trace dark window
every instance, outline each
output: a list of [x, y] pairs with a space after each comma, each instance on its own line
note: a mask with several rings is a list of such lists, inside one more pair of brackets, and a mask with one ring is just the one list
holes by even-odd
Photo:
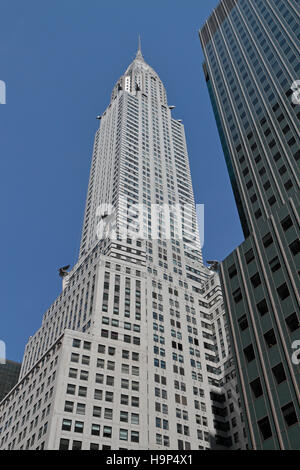
[[247, 264], [248, 264], [255, 258], [254, 254], [253, 249], [250, 249], [249, 251], [245, 253], [245, 259]]
[[250, 278], [252, 284], [254, 288], [256, 288], [261, 284], [261, 280], [259, 274], [260, 273], [256, 273], [255, 275]]
[[260, 378], [258, 378], [256, 379], [250, 383], [250, 386], [252, 390], [253, 394], [255, 397], [256, 398], [261, 397], [259, 396], [263, 395], [263, 390], [261, 384]]
[[257, 219], [261, 217], [262, 215], [261, 209], [258, 209], [255, 213], [255, 218]]
[[90, 450], [99, 450], [99, 444], [93, 443], [91, 443], [90, 446]]
[[238, 323], [241, 330], [242, 331], [243, 331], [248, 328], [249, 324], [248, 326], [248, 321], [246, 315], [244, 315], [238, 319]]
[[272, 368], [273, 373], [277, 382], [278, 385], [286, 380], [286, 376], [283, 365], [284, 364], [280, 363], [278, 365]]
[[296, 153], [294, 155], [295, 160], [298, 161], [300, 158], [300, 150], [296, 151]]
[[242, 299], [242, 295], [241, 290], [239, 287], [237, 290], [233, 292], [233, 295], [232, 293], [235, 303], [236, 303], [240, 302]]
[[278, 287], [277, 290], [278, 294], [281, 300], [283, 300], [289, 297], [290, 293], [286, 283], [285, 283]]
[[69, 440], [67, 439], [60, 439], [59, 450], [68, 450], [69, 446]]
[[283, 415], [284, 418], [287, 426], [291, 426], [296, 423], [298, 422], [298, 421], [294, 406], [292, 402], [289, 403], [281, 408]]
[[271, 206], [275, 204], [276, 203], [276, 199], [274, 195], [272, 196], [268, 199], [268, 201], [270, 205]]
[[275, 162], [276, 162], [281, 158], [281, 154], [278, 152], [274, 155], [273, 159], [274, 157]]
[[289, 245], [289, 247], [295, 257], [300, 251], [300, 240], [298, 239], [297, 239]]
[[269, 233], [263, 237], [262, 242], [263, 240], [263, 245], [267, 248], [269, 246], [273, 243], [273, 239], [270, 233]]
[[287, 191], [291, 189], [293, 186], [293, 184], [291, 180], [289, 179], [284, 185]]
[[300, 324], [299, 325], [299, 320], [295, 312], [294, 312], [285, 319], [285, 320], [290, 331], [290, 332], [294, 332], [295, 331], [299, 328]]
[[281, 265], [279, 261], [279, 259], [277, 256], [271, 260], [269, 264], [271, 269], [273, 273], [280, 269], [281, 267]]
[[293, 224], [292, 220], [290, 216], [287, 216], [281, 223], [283, 230], [286, 231], [291, 227], [293, 226]]
[[255, 355], [253, 346], [251, 343], [249, 346], [244, 349], [244, 354], [247, 360], [247, 362], [250, 362], [255, 359]]
[[230, 267], [229, 266], [228, 273], [230, 278], [232, 278], [237, 275], [237, 270], [235, 264], [233, 265]]
[[74, 440], [72, 444], [72, 450], [81, 450], [82, 446], [82, 442], [80, 441], [78, 441]]
[[270, 181], [268, 180], [263, 186], [266, 191], [271, 187]]
[[263, 176], [266, 172], [266, 171], [265, 167], [262, 167], [259, 171], [260, 176]]
[[267, 303], [265, 299], [264, 299], [261, 301], [256, 305], [258, 310], [262, 317], [264, 315], [268, 312], [268, 307]]
[[258, 425], [263, 439], [264, 441], [272, 436], [272, 432], [270, 424], [269, 419], [270, 418], [266, 417], [257, 422]]
[[270, 348], [277, 344], [277, 342], [275, 334], [273, 328], [266, 333], [264, 335], [265, 340], [268, 347]]
[[283, 165], [279, 170], [279, 172], [281, 176], [286, 173], [287, 169], [285, 165]]

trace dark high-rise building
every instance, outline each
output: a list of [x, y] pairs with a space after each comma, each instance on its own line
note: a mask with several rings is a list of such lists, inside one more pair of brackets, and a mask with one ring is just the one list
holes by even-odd
[[18, 381], [19, 376], [20, 372], [21, 364], [16, 362], [6, 360], [6, 364], [0, 364], [0, 401], [6, 396], [15, 385]]
[[225, 300], [239, 374], [239, 384], [242, 392], [249, 436], [249, 445], [254, 449], [300, 449], [299, 366], [295, 349], [300, 338], [299, 319], [299, 281], [300, 265], [299, 216], [300, 104], [299, 90], [300, 68], [300, 0], [222, 0], [199, 33], [205, 57], [204, 72], [246, 241], [221, 263], [221, 275]]

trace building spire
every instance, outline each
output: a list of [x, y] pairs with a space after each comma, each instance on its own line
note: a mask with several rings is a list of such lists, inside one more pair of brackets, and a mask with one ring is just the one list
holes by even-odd
[[136, 56], [136, 58], [143, 59], [142, 53], [141, 50], [141, 39], [139, 34], [138, 39], [138, 48]]

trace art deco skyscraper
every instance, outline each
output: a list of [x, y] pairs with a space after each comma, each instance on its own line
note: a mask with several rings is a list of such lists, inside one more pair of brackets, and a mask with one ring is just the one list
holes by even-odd
[[200, 32], [200, 38], [205, 56], [204, 72], [246, 241], [220, 264], [224, 291], [248, 424], [251, 444], [254, 449], [300, 449], [299, 407], [300, 393], [299, 362], [295, 356], [296, 340], [300, 340], [299, 283], [300, 264], [299, 213], [300, 104], [298, 91], [300, 74], [300, 4], [298, 0], [222, 0]]
[[202, 449], [214, 447], [245, 448], [245, 435], [230, 348], [218, 275], [203, 266], [183, 124], [172, 117], [164, 86], [156, 72], [145, 62], [139, 47], [136, 57], [114, 87], [109, 106], [102, 115], [95, 139], [80, 250], [79, 260], [70, 272], [62, 268], [63, 292], [44, 315], [42, 327], [30, 338], [25, 351], [20, 382], [1, 405], [1, 448], [78, 449]]

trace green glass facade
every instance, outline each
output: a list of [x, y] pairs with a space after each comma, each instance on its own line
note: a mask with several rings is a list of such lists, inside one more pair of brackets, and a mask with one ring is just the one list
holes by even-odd
[[16, 384], [18, 381], [19, 376], [21, 367], [21, 364], [12, 361], [6, 360], [6, 364], [0, 364], [0, 402], [5, 397]]
[[300, 75], [300, 0], [222, 0], [200, 32], [200, 38], [205, 56], [204, 72], [246, 241], [221, 263], [221, 275], [237, 365], [248, 427], [250, 447], [254, 449], [300, 449], [300, 391], [300, 369], [293, 357], [295, 341], [300, 340], [299, 281], [300, 266], [299, 211], [300, 109], [300, 102], [295, 92]]

